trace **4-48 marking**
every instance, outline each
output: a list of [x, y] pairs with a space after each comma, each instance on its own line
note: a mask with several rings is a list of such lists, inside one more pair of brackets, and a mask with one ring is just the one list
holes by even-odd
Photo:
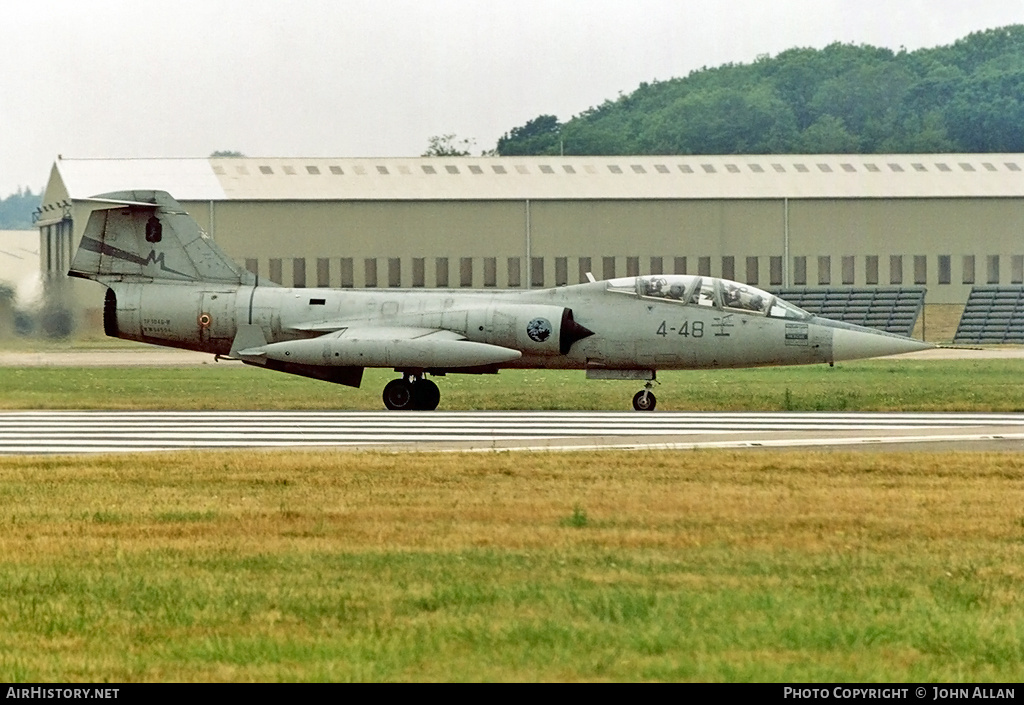
[[699, 338], [704, 336], [704, 321], [683, 321], [680, 327], [667, 327], [667, 321], [663, 320], [655, 333], [665, 338], [670, 332], [680, 336], [689, 337], [691, 336]]

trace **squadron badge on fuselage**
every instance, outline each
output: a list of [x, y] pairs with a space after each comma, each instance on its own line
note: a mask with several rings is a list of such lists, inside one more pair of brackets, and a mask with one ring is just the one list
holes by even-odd
[[550, 336], [552, 332], [552, 328], [551, 324], [547, 319], [541, 318], [536, 318], [527, 323], [527, 332], [530, 339], [536, 342], [541, 343], [547, 340]]

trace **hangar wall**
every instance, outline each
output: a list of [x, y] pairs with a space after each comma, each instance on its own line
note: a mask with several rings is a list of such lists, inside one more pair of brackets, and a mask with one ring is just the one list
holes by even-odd
[[[476, 201], [400, 202], [222, 203], [215, 204], [216, 241], [231, 257], [259, 275], [273, 279], [280, 272], [283, 285], [295, 285], [296, 261], [300, 261], [305, 286], [461, 286], [457, 276], [460, 260], [468, 258], [476, 264], [471, 285], [485, 287], [481, 259], [524, 256], [525, 213], [522, 203]], [[437, 258], [448, 258], [448, 280], [438, 276]], [[505, 279], [490, 281], [489, 286], [507, 287]], [[326, 276], [317, 277], [324, 265], [319, 260], [328, 260]], [[414, 267], [423, 269], [422, 277], [414, 277]]]
[[[836, 199], [790, 202], [790, 256], [807, 258], [807, 276], [802, 278], [794, 274], [792, 285], [923, 285], [928, 288], [927, 301], [931, 304], [965, 304], [973, 284], [1016, 284], [1024, 280], [1024, 200], [1005, 198], [925, 199]], [[819, 276], [827, 270], [832, 276]]]
[[[1024, 283], [1024, 155], [704, 155], [700, 156], [368, 159], [272, 159], [56, 160], [39, 214], [40, 258], [52, 282], [61, 282], [93, 207], [88, 197], [112, 191], [156, 188], [170, 191], [233, 259], [249, 269], [286, 286], [379, 287], [544, 287], [581, 282], [588, 271], [598, 278], [663, 272], [713, 274], [765, 287], [926, 285], [928, 304], [964, 305], [972, 285]], [[98, 310], [102, 300], [102, 286], [76, 281], [70, 299]]]
[[693, 273], [723, 276], [767, 288], [783, 286], [852, 286], [925, 285], [930, 304], [964, 304], [973, 284], [1024, 283], [1024, 202], [1017, 199], [889, 199], [739, 200], [689, 201], [529, 201], [261, 202], [182, 203], [229, 255], [255, 273], [287, 286], [532, 288], [579, 283], [588, 270], [598, 278], [654, 273]]

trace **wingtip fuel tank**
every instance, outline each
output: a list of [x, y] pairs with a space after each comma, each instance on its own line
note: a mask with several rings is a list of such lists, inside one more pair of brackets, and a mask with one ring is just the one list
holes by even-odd
[[375, 327], [361, 331], [345, 330], [315, 338], [272, 343], [237, 351], [236, 357], [248, 361], [258, 362], [261, 358], [284, 363], [333, 367], [378, 367], [402, 369], [453, 368], [484, 368], [506, 364], [523, 357], [520, 351], [489, 344], [469, 341], [462, 336], [446, 331], [424, 329]]

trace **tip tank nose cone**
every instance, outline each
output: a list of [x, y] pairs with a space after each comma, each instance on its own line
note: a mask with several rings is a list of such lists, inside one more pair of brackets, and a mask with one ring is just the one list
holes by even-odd
[[877, 331], [838, 328], [833, 330], [832, 352], [834, 361], [850, 360], [888, 356], [934, 348], [932, 344], [898, 335]]

